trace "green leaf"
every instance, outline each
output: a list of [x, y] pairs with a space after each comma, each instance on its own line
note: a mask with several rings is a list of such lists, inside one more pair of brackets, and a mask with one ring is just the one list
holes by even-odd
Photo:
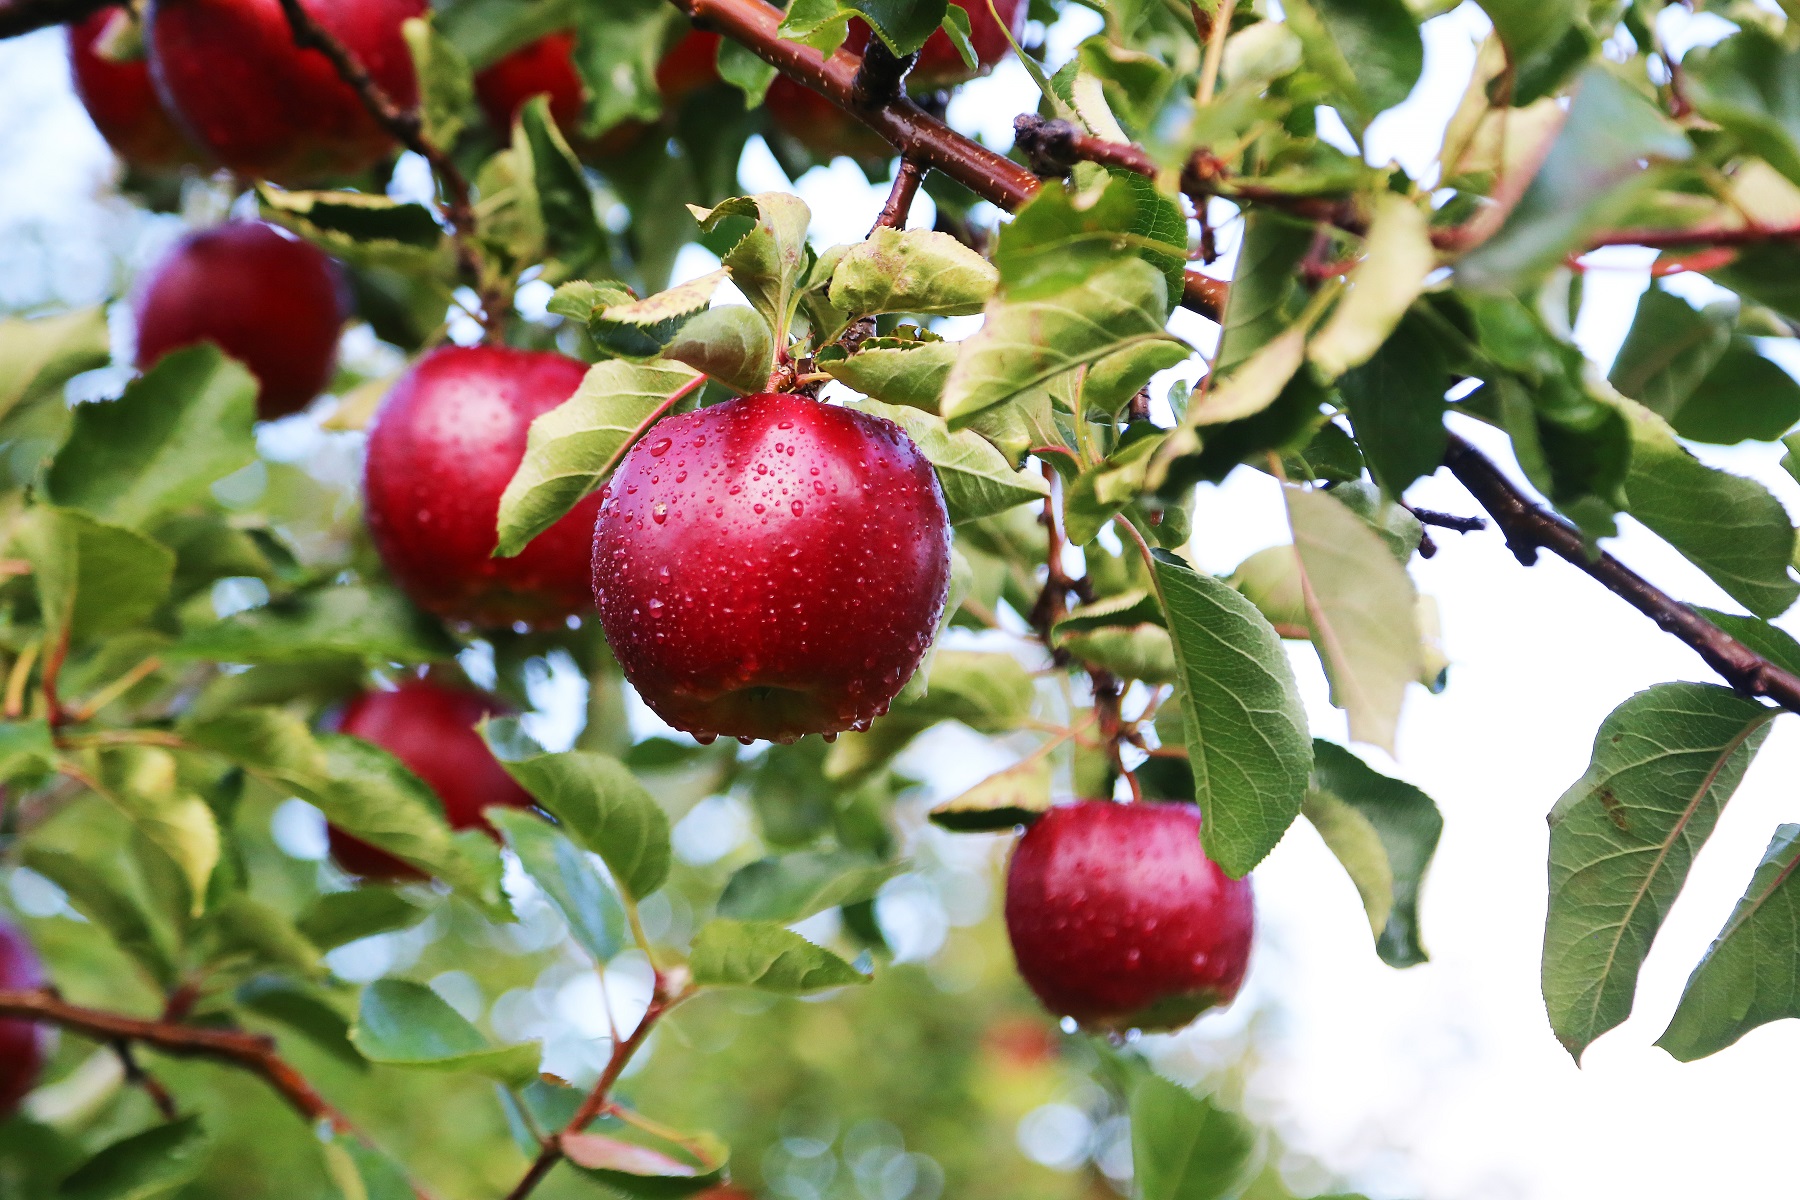
[[1134, 679], [1153, 684], [1174, 683], [1180, 676], [1174, 656], [1172, 640], [1167, 630], [1159, 624], [1146, 623], [1127, 627], [1112, 627], [1073, 632], [1062, 637], [1059, 644], [1082, 662], [1103, 668], [1125, 679]]
[[946, 382], [941, 411], [953, 429], [961, 427], [986, 409], [1012, 401], [1064, 374], [1118, 352], [1149, 342], [1182, 343], [1163, 328], [1167, 297], [1163, 274], [1142, 259], [1125, 258], [1060, 292], [1016, 302], [1003, 296], [990, 305], [982, 328], [966, 340]]
[[414, 926], [427, 915], [427, 911], [393, 890], [384, 888], [360, 888], [350, 891], [325, 893], [317, 897], [296, 922], [298, 930], [321, 950], [328, 951], [363, 938]]
[[687, 1196], [715, 1186], [722, 1180], [727, 1159], [726, 1147], [711, 1135], [681, 1139], [685, 1157], [677, 1157], [639, 1144], [596, 1134], [563, 1132], [558, 1139], [565, 1155], [578, 1172], [621, 1195], [656, 1200]]
[[580, 0], [571, 20], [566, 19], [558, 28], [573, 28], [578, 32], [574, 60], [589, 97], [582, 133], [589, 136], [600, 134], [627, 119], [655, 121], [661, 114], [664, 103], [654, 74], [681, 14], [658, 0]]
[[929, 815], [932, 822], [954, 832], [1000, 832], [1031, 823], [1050, 809], [1052, 801], [1052, 772], [1049, 757], [1043, 754], [1033, 754], [1012, 766], [990, 775], [966, 791], [932, 809]]
[[502, 763], [508, 773], [560, 822], [569, 835], [587, 849], [599, 854], [624, 892], [632, 899], [642, 899], [659, 889], [668, 876], [671, 860], [668, 817], [625, 766], [609, 756], [587, 751], [569, 751]]
[[1800, 1016], [1800, 980], [1795, 971], [1800, 959], [1795, 930], [1800, 929], [1800, 887], [1792, 883], [1795, 865], [1800, 862], [1800, 824], [1779, 826], [1738, 905], [1688, 982], [1673, 1018], [1657, 1043], [1679, 1061], [1690, 1062], [1729, 1047], [1750, 1030], [1774, 1020]]
[[1800, 77], [1800, 54], [1786, 49], [1772, 35], [1748, 22], [1736, 34], [1711, 47], [1693, 51], [1683, 59], [1683, 73], [1695, 108], [1706, 118], [1719, 124], [1791, 181], [1800, 182], [1800, 99], [1793, 86]]
[[1039, 189], [1000, 229], [994, 254], [1005, 299], [1030, 300], [1067, 290], [1126, 257], [1134, 255], [1160, 270], [1166, 287], [1161, 315], [1166, 316], [1168, 299], [1181, 293], [1187, 256], [1187, 226], [1179, 208], [1150, 181], [1130, 172], [1101, 172], [1096, 168], [1092, 174], [1076, 173], [1087, 186], [1049, 184]]
[[259, 184], [256, 194], [263, 214], [337, 254], [366, 259], [357, 249], [407, 248], [415, 252], [438, 250], [447, 236], [431, 209], [420, 203], [395, 201], [376, 193], [341, 191], [289, 191]]
[[722, 918], [707, 922], [695, 937], [688, 965], [698, 986], [737, 986], [788, 994], [803, 994], [843, 986], [869, 983], [870, 978], [836, 955], [775, 923], [741, 921]]
[[1640, 402], [1672, 423], [1697, 387], [1722, 357], [1731, 340], [1737, 305], [1720, 302], [1697, 312], [1686, 301], [1654, 285], [1641, 295], [1632, 326], [1614, 361], [1608, 380], [1622, 393]]
[[1374, 771], [1347, 749], [1315, 738], [1313, 777], [1303, 810], [1350, 875], [1363, 899], [1382, 961], [1400, 969], [1427, 961], [1419, 933], [1417, 907], [1419, 891], [1443, 827], [1443, 819], [1431, 797], [1412, 785]]
[[1245, 1119], [1145, 1070], [1130, 1091], [1130, 1121], [1136, 1191], [1143, 1200], [1223, 1200], [1240, 1195], [1258, 1169], [1261, 1159], [1258, 1133]]
[[703, 233], [712, 233], [729, 217], [749, 218], [753, 224], [721, 259], [733, 282], [775, 331], [777, 344], [784, 340], [798, 296], [798, 289], [807, 268], [807, 233], [811, 212], [799, 197], [776, 191], [729, 199], [709, 210], [690, 207]]
[[385, 979], [369, 984], [363, 991], [358, 1017], [350, 1035], [353, 1045], [371, 1062], [382, 1065], [440, 1071], [465, 1071], [487, 1076], [510, 1086], [522, 1086], [537, 1077], [541, 1051], [534, 1043], [497, 1047], [429, 987], [401, 980]]
[[894, 861], [885, 862], [846, 849], [823, 851], [804, 851], [754, 861], [735, 872], [727, 883], [716, 909], [721, 916], [742, 920], [791, 924], [831, 908], [870, 899], [881, 885], [901, 871], [904, 864]]
[[238, 1004], [247, 1011], [292, 1030], [341, 1062], [359, 1071], [367, 1071], [368, 1063], [349, 1040], [349, 1023], [343, 1014], [314, 986], [275, 976], [255, 977], [239, 987], [234, 995]]
[[419, 111], [425, 137], [433, 144], [447, 150], [453, 146], [467, 124], [475, 99], [473, 78], [470, 66], [457, 46], [436, 28], [428, 18], [412, 17], [402, 22], [402, 30], [412, 61], [419, 88]]
[[1543, 989], [1552, 1029], [1576, 1061], [1595, 1038], [1624, 1021], [1631, 1011], [1638, 970], [1665, 915], [1685, 881], [1690, 864], [1761, 745], [1776, 711], [1739, 697], [1724, 687], [1674, 682], [1640, 692], [1620, 706], [1600, 725], [1588, 771], [1560, 798], [1550, 815], [1549, 904], [1543, 955]]
[[1303, 575], [1302, 586], [1314, 642], [1331, 684], [1332, 702], [1346, 711], [1351, 739], [1374, 744], [1393, 754], [1396, 727], [1408, 684], [1421, 677], [1421, 639], [1416, 616], [1417, 592], [1404, 569], [1368, 525], [1328, 491], [1288, 486], [1284, 492]]
[[33, 566], [33, 581], [47, 635], [79, 643], [96, 636], [117, 633], [142, 623], [155, 611], [169, 591], [175, 563], [175, 555], [154, 540], [119, 526], [104, 523], [77, 511], [37, 505], [24, 512], [15, 531], [18, 549]]
[[342, 584], [312, 589], [186, 632], [170, 652], [172, 657], [249, 664], [286, 664], [316, 662], [320, 658], [347, 657], [378, 663], [422, 663], [448, 660], [459, 649], [438, 624], [392, 589]]
[[[327, 1172], [345, 1200], [415, 1200], [419, 1193], [402, 1167], [380, 1150], [361, 1142], [353, 1135], [340, 1134], [323, 1146]], [[533, 7], [554, 7], [553, 1]], [[368, 1065], [359, 1056], [358, 1060], [366, 1071]]]
[[1003, 455], [978, 434], [968, 430], [952, 432], [940, 417], [917, 409], [865, 400], [854, 404], [855, 408], [898, 424], [935, 469], [953, 525], [960, 524], [1005, 511], [1049, 495], [1049, 487], [1040, 475], [1028, 470], [1014, 470]]
[[1772, 617], [1786, 610], [1800, 592], [1787, 570], [1795, 551], [1795, 535], [1782, 504], [1759, 483], [1705, 466], [1677, 441], [1667, 423], [1646, 408], [1628, 400], [1619, 401], [1631, 424], [1632, 452], [1625, 488], [1625, 510], [1677, 549], [1737, 601], [1759, 616]]
[[207, 343], [168, 354], [115, 400], [84, 403], [74, 409], [70, 435], [51, 464], [46, 480], [49, 496], [56, 503], [125, 527], [141, 527], [148, 519], [201, 498], [214, 482], [254, 460], [253, 430], [257, 381], [241, 366]]
[[833, 55], [847, 37], [849, 23], [856, 14], [835, 0], [795, 0], [787, 8], [777, 31], [782, 38], [811, 46], [825, 56]]
[[847, 386], [879, 402], [919, 409], [935, 415], [939, 412], [945, 383], [959, 353], [960, 343], [934, 340], [901, 340], [891, 339], [869, 339], [853, 354], [833, 353], [831, 347], [819, 354], [819, 368]]
[[1422, 291], [1426, 277], [1436, 266], [1437, 255], [1430, 238], [1429, 217], [1416, 203], [1388, 191], [1376, 197], [1362, 261], [1349, 273], [1346, 290], [1328, 319], [1308, 343], [1308, 358], [1330, 379], [1369, 361], [1383, 346]]
[[550, 253], [562, 261], [569, 273], [580, 273], [593, 262], [605, 260], [607, 236], [599, 221], [593, 193], [581, 165], [549, 112], [547, 95], [533, 96], [519, 111], [515, 124], [512, 152], [526, 162]]
[[935, 654], [928, 689], [916, 690], [911, 683], [894, 702], [891, 716], [927, 721], [956, 720], [982, 733], [1005, 732], [1017, 728], [1028, 718], [1035, 692], [1031, 673], [1012, 656], [1004, 653], [945, 649]]
[[187, 887], [192, 916], [199, 916], [205, 905], [208, 882], [221, 857], [222, 835], [213, 809], [196, 793], [184, 787], [178, 775], [177, 759], [170, 751], [158, 747], [128, 746], [106, 752], [100, 759], [100, 794], [129, 818], [179, 869]]
[[1594, 65], [1585, 70], [1566, 121], [1527, 190], [1498, 233], [1459, 262], [1456, 276], [1464, 286], [1491, 290], [1518, 289], [1561, 263], [1590, 233], [1624, 216], [1646, 189], [1657, 183], [1655, 164], [1685, 161], [1693, 153], [1690, 143], [1647, 97], [1610, 73], [1604, 66]]
[[157, 926], [135, 896], [129, 895], [114, 883], [121, 872], [103, 870], [74, 855], [59, 850], [27, 844], [22, 853], [23, 864], [64, 890], [76, 911], [103, 930], [163, 988], [174, 987], [179, 975], [168, 933]]
[[190, 1181], [200, 1172], [211, 1149], [211, 1141], [197, 1116], [190, 1116], [111, 1143], [61, 1182], [56, 1194], [59, 1200], [145, 1200]]
[[1298, 0], [1283, 7], [1288, 25], [1300, 39], [1307, 64], [1331, 83], [1349, 107], [1342, 113], [1352, 128], [1359, 130], [1378, 114], [1404, 101], [1418, 80], [1423, 66], [1423, 44], [1415, 19], [1402, 0]]
[[665, 358], [681, 362], [745, 396], [766, 391], [774, 364], [774, 347], [770, 325], [754, 310], [741, 304], [713, 308], [686, 321], [663, 352]]
[[1512, 63], [1521, 63], [1553, 45], [1573, 20], [1577, 7], [1576, 0], [1477, 0], [1480, 6], [1490, 17]]
[[105, 366], [110, 361], [109, 338], [104, 307], [96, 307], [35, 319], [8, 318], [0, 321], [0, 418], [26, 403], [60, 393], [64, 383], [79, 373]]
[[599, 489], [638, 438], [702, 382], [705, 377], [677, 364], [641, 365], [609, 360], [592, 366], [572, 398], [533, 420], [521, 464], [502, 495], [499, 508], [497, 556], [514, 556], [584, 497]]
[[246, 893], [236, 893], [223, 900], [208, 916], [214, 951], [207, 961], [215, 963], [222, 959], [243, 957], [258, 965], [279, 969], [284, 968], [303, 976], [322, 974], [321, 950], [304, 936], [287, 917], [269, 905]]
[[878, 227], [867, 240], [850, 247], [831, 274], [830, 304], [853, 318], [888, 313], [946, 316], [980, 312], [998, 289], [998, 271], [980, 255], [947, 234], [921, 229], [904, 231]]
[[1185, 740], [1195, 780], [1195, 798], [1203, 814], [1202, 841], [1208, 856], [1233, 877], [1241, 877], [1266, 856], [1298, 814], [1312, 764], [1312, 746], [1296, 683], [1278, 637], [1256, 608], [1234, 588], [1160, 552], [1155, 567], [1157, 590], [1165, 612], [1180, 675], [1177, 692], [1184, 715]]
[[1306, 295], [1296, 281], [1296, 270], [1313, 240], [1313, 226], [1264, 209], [1252, 208], [1246, 218], [1238, 268], [1228, 295], [1220, 347], [1214, 369], [1222, 379], [1230, 375], [1259, 350], [1290, 328], [1305, 307]]
[[1345, 373], [1339, 381], [1359, 445], [1370, 470], [1386, 495], [1398, 499], [1416, 479], [1433, 473], [1442, 463], [1447, 443], [1444, 422], [1449, 374], [1439, 343], [1419, 321], [1405, 319], [1369, 362]]
[[46, 720], [0, 722], [0, 783], [40, 777], [54, 769], [56, 753], [52, 732]]
[[729, 38], [721, 39], [716, 57], [717, 67], [721, 80], [738, 88], [743, 95], [746, 108], [762, 105], [768, 89], [780, 72], [776, 68], [763, 60], [747, 47]]
[[572, 935], [597, 963], [604, 964], [627, 945], [627, 918], [622, 903], [609, 882], [599, 874], [585, 853], [560, 831], [530, 813], [498, 808], [488, 810], [489, 820], [502, 832], [524, 869], [566, 921]]
[[944, 18], [947, 6], [946, 0], [843, 0], [845, 6], [859, 13], [894, 54], [900, 56], [919, 50], [939, 27]]

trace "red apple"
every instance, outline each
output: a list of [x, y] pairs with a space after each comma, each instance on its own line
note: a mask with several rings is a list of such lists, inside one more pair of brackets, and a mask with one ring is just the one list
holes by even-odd
[[548, 95], [551, 116], [565, 135], [573, 137], [580, 128], [586, 92], [572, 56], [576, 35], [571, 31], [553, 33], [508, 54], [475, 76], [476, 95], [491, 127], [504, 139], [509, 138], [519, 111], [527, 101], [540, 94]]
[[845, 156], [858, 159], [879, 159], [893, 156], [896, 152], [885, 139], [829, 100], [785, 75], [775, 77], [765, 97], [765, 106], [773, 124], [822, 158]]
[[[34, 1087], [47, 1056], [47, 1029], [40, 1024], [14, 1019], [0, 1020], [0, 1121], [13, 1114], [25, 1095]], [[0, 989], [36, 989], [45, 987], [48, 981], [41, 961], [22, 931], [0, 916]]]
[[884, 419], [792, 394], [762, 394], [662, 420], [631, 449], [606, 489], [594, 535], [593, 584], [605, 631], [628, 679], [665, 722], [707, 740], [721, 734], [781, 741], [868, 727], [912, 675], [931, 641], [947, 594], [950, 527], [933, 469], [902, 430]]
[[[412, 679], [393, 690], [365, 692], [348, 703], [337, 729], [386, 749], [430, 786], [441, 802], [448, 825], [457, 830], [477, 828], [494, 833], [482, 812], [488, 806], [530, 807], [531, 797], [501, 766], [475, 728], [483, 717], [505, 713], [505, 707], [489, 695], [424, 679]], [[328, 830], [331, 855], [346, 872], [365, 878], [386, 881], [425, 878], [417, 869], [390, 854], [332, 826]]]
[[[235, 172], [285, 183], [302, 183], [365, 170], [393, 151], [393, 143], [321, 51], [297, 48], [279, 0], [151, 0], [146, 34], [152, 73], [164, 102], [197, 142]], [[345, 46], [394, 103], [406, 109], [418, 102], [417, 80], [401, 27], [405, 19], [426, 14], [427, 0], [303, 0], [306, 11]]]
[[118, 62], [100, 53], [102, 40], [114, 36], [121, 23], [129, 24], [133, 19], [124, 9], [106, 8], [68, 27], [68, 51], [75, 89], [98, 130], [119, 156], [137, 168], [165, 172], [201, 162], [203, 156], [171, 119], [154, 90], [147, 62], [142, 58]]
[[137, 364], [145, 369], [174, 349], [209, 341], [246, 365], [259, 382], [258, 415], [267, 420], [303, 409], [330, 381], [341, 327], [348, 316], [348, 295], [336, 264], [315, 247], [258, 222], [236, 222], [188, 235], [176, 244], [153, 268], [136, 295]]
[[512, 558], [494, 558], [500, 497], [522, 460], [532, 419], [569, 399], [584, 378], [584, 364], [558, 354], [484, 346], [439, 348], [422, 358], [399, 380], [382, 403], [369, 434], [364, 481], [367, 522], [377, 549], [397, 583], [422, 607], [448, 619], [485, 627], [561, 624], [570, 616], [592, 611], [588, 588], [589, 538], [601, 499], [589, 496]]
[[1004, 914], [1020, 973], [1047, 1008], [1095, 1030], [1171, 1030], [1235, 996], [1245, 974], [1255, 923], [1249, 878], [1232, 880], [1204, 855], [1199, 839], [1200, 813], [1192, 804], [1083, 801], [1053, 808], [1030, 827], [1015, 849], [1008, 875]]
[[717, 53], [722, 38], [719, 34], [689, 28], [663, 57], [656, 68], [655, 77], [660, 92], [667, 103], [676, 103], [696, 92], [720, 82], [717, 66]]
[[[941, 30], [933, 33], [923, 47], [907, 79], [909, 89], [916, 92], [932, 91], [964, 82], [997, 64], [1011, 47], [1006, 34], [1009, 29], [1015, 41], [1022, 35], [1029, 6], [1027, 0], [994, 0], [991, 11], [987, 0], [951, 0], [969, 16], [970, 41], [978, 60], [978, 69], [971, 70], [947, 35]], [[845, 47], [858, 56], [865, 51], [871, 34], [869, 27], [860, 20], [852, 20]], [[1007, 24], [1005, 28], [995, 18], [995, 11]]]

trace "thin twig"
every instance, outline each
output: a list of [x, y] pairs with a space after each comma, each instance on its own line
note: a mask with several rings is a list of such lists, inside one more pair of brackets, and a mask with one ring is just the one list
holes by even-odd
[[1591, 553], [1581, 533], [1528, 499], [1492, 462], [1459, 436], [1451, 435], [1445, 465], [1493, 518], [1515, 556], [1526, 566], [1535, 562], [1539, 550], [1548, 550], [1585, 572], [1692, 649], [1737, 691], [1748, 696], [1768, 697], [1789, 711], [1800, 713], [1800, 678], [1772, 663], [1710, 623], [1685, 604], [1662, 592], [1609, 554]]
[[899, 161], [890, 192], [871, 230], [871, 235], [880, 228], [902, 229], [915, 199], [926, 169], [911, 159], [903, 156]]
[[130, 1041], [124, 1038], [113, 1042], [113, 1049], [121, 1064], [127, 1083], [140, 1088], [146, 1093], [164, 1121], [172, 1121], [177, 1118], [179, 1110], [174, 1098], [164, 1085], [138, 1063]]
[[1219, 12], [1209, 28], [1202, 68], [1196, 94], [1196, 106], [1205, 108], [1213, 100], [1222, 62], [1225, 43], [1228, 38], [1236, 0], [1221, 0]]
[[0, 39], [15, 37], [44, 28], [81, 21], [94, 13], [118, 3], [118, 0], [0, 0]]
[[299, 0], [279, 0], [297, 46], [318, 51], [328, 59], [341, 80], [355, 91], [370, 116], [397, 141], [427, 160], [444, 193], [443, 209], [456, 249], [459, 267], [481, 300], [481, 323], [490, 333], [496, 331], [505, 316], [500, 298], [487, 284], [481, 255], [475, 243], [477, 223], [469, 182], [444, 147], [437, 146], [426, 134], [420, 111], [401, 107], [385, 91], [350, 50], [307, 12]]

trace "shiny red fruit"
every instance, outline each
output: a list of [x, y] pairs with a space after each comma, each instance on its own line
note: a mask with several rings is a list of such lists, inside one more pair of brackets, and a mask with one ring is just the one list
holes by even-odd
[[[384, 748], [428, 784], [441, 801], [448, 825], [455, 830], [477, 828], [494, 833], [482, 812], [489, 806], [530, 807], [530, 795], [506, 773], [475, 728], [484, 716], [504, 714], [506, 708], [487, 694], [448, 686], [425, 679], [413, 679], [390, 691], [365, 692], [348, 703], [337, 730]], [[331, 855], [347, 873], [371, 879], [390, 881], [425, 878], [422, 873], [407, 863], [335, 827], [328, 828]]]
[[[1018, 41], [1026, 21], [1029, 0], [994, 0], [991, 11], [987, 0], [951, 0], [969, 16], [971, 45], [978, 60], [978, 69], [971, 70], [947, 35], [939, 29], [927, 40], [907, 78], [909, 91], [926, 92], [962, 83], [997, 64], [1011, 48], [1006, 35], [1008, 29]], [[861, 20], [853, 20], [845, 45], [847, 49], [859, 55], [864, 52], [871, 34], [869, 27]], [[995, 17], [995, 11], [1006, 24], [1004, 28]]]
[[[365, 170], [389, 154], [395, 145], [320, 51], [297, 48], [279, 0], [151, 0], [146, 34], [152, 73], [165, 104], [195, 140], [228, 167], [244, 175], [285, 183], [305, 183]], [[303, 8], [353, 55], [393, 102], [405, 109], [417, 104], [417, 79], [402, 32], [403, 20], [426, 14], [427, 0], [303, 0]]]
[[580, 128], [585, 102], [585, 87], [573, 61], [575, 34], [571, 31], [552, 33], [509, 54], [474, 76], [477, 97], [491, 127], [504, 139], [509, 139], [517, 115], [529, 99], [541, 94], [548, 96], [551, 117], [566, 136], [574, 136]]
[[315, 247], [258, 222], [238, 222], [187, 235], [153, 267], [135, 298], [138, 366], [145, 369], [174, 349], [209, 341], [243, 363], [259, 381], [258, 415], [267, 420], [301, 410], [328, 384], [334, 368], [339, 335], [350, 308], [344, 282], [335, 263]]
[[677, 103], [688, 96], [721, 81], [717, 69], [717, 54], [722, 35], [691, 28], [675, 43], [658, 64], [654, 75], [660, 92], [667, 103]]
[[[35, 1085], [47, 1056], [48, 1029], [40, 1024], [13, 1019], [0, 1020], [0, 1121], [15, 1112], [21, 1100]], [[0, 917], [0, 989], [38, 989], [46, 986], [48, 982], [40, 959], [22, 931]]]
[[950, 527], [933, 469], [902, 430], [886, 420], [792, 394], [764, 393], [663, 420], [630, 450], [606, 489], [594, 537], [593, 584], [608, 639], [632, 685], [667, 723], [701, 737], [722, 735], [783, 741], [868, 727], [909, 679], [931, 642], [947, 594]]
[[1192, 804], [1083, 801], [1053, 808], [1030, 827], [1015, 849], [1008, 875], [1004, 914], [1020, 973], [1047, 1008], [1097, 1031], [1164, 1030], [1182, 1027], [1208, 1008], [1231, 1002], [1244, 978], [1254, 931], [1252, 888], [1248, 878], [1233, 880], [1205, 856], [1199, 838], [1200, 814]]
[[140, 169], [167, 171], [202, 162], [204, 157], [171, 118], [154, 91], [147, 60], [114, 61], [101, 55], [97, 44], [121, 22], [130, 23], [131, 17], [122, 9], [108, 8], [68, 27], [68, 50], [74, 86], [91, 119], [116, 154]]
[[584, 364], [558, 354], [483, 346], [439, 348], [421, 359], [397, 382], [380, 407], [369, 434], [364, 481], [368, 526], [381, 557], [398, 584], [422, 607], [446, 618], [483, 627], [560, 624], [570, 616], [592, 611], [588, 580], [589, 541], [600, 498], [589, 496], [512, 558], [494, 558], [500, 497], [523, 458], [531, 420], [570, 398], [586, 374]]

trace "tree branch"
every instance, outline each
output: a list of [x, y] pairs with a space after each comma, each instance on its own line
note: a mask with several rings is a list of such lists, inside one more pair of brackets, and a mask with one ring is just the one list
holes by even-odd
[[671, 977], [659, 971], [656, 976], [652, 1000], [638, 1026], [628, 1038], [615, 1044], [608, 1061], [595, 1085], [567, 1125], [556, 1135], [544, 1140], [539, 1153], [517, 1185], [507, 1195], [506, 1200], [522, 1200], [533, 1192], [554, 1166], [566, 1156], [563, 1146], [563, 1137], [581, 1133], [609, 1107], [611, 1090], [626, 1067], [642, 1045], [657, 1022], [692, 992], [685, 983], [671, 989]]
[[325, 1100], [297, 1070], [280, 1057], [272, 1038], [239, 1030], [196, 1027], [177, 1023], [141, 1019], [71, 1004], [48, 989], [0, 989], [0, 1017], [24, 1019], [54, 1024], [103, 1043], [147, 1046], [170, 1056], [214, 1060], [241, 1067], [263, 1078], [287, 1103], [311, 1123], [325, 1122], [338, 1133], [356, 1133], [348, 1119]]
[[877, 218], [873, 229], [887, 228], [899, 230], [903, 228], [924, 175], [924, 168], [909, 158], [902, 157], [899, 162], [890, 192]]
[[[903, 157], [939, 171], [1003, 210], [1014, 211], [1038, 189], [1041, 180], [1022, 166], [955, 131], [902, 94], [880, 103], [866, 103], [857, 86], [862, 60], [841, 49], [828, 59], [811, 47], [784, 39], [776, 32], [784, 13], [761, 0], [670, 0], [697, 25], [737, 41], [789, 77], [825, 97], [880, 135]], [[1189, 271], [1186, 278], [1182, 304], [1216, 321], [1222, 315], [1226, 283]]]
[[1515, 556], [1526, 566], [1535, 562], [1538, 550], [1548, 550], [1585, 572], [1692, 649], [1738, 692], [1749, 696], [1768, 697], [1789, 711], [1800, 713], [1800, 678], [1772, 663], [1698, 615], [1694, 610], [1663, 592], [1604, 551], [1591, 556], [1581, 533], [1528, 499], [1496, 466], [1466, 441], [1452, 433], [1445, 464], [1493, 518]]
[[425, 159], [444, 190], [443, 210], [455, 244], [459, 267], [481, 300], [483, 326], [492, 332], [503, 319], [500, 302], [485, 281], [481, 257], [474, 241], [477, 225], [469, 182], [444, 148], [437, 145], [426, 136], [420, 111], [400, 107], [380, 86], [351, 51], [306, 11], [300, 0], [279, 0], [297, 46], [318, 51], [328, 59], [341, 80], [355, 91], [369, 115], [397, 141]]
[[119, 0], [0, 0], [0, 39], [15, 37], [44, 28], [80, 21], [104, 8], [113, 6]]

